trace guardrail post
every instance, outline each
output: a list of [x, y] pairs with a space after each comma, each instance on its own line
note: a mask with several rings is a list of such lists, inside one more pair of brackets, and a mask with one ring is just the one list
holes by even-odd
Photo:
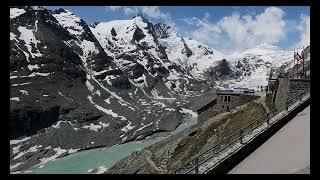
[[240, 132], [240, 143], [243, 144], [244, 144], [243, 139], [243, 129], [241, 129]]
[[267, 118], [267, 125], [271, 124], [270, 123], [270, 119], [271, 115], [272, 114], [268, 113]]
[[199, 170], [198, 161], [198, 157], [194, 159], [195, 170], [195, 174], [199, 174]]

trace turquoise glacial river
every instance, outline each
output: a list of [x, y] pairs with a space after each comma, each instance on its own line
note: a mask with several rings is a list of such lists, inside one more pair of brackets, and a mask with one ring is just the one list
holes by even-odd
[[134, 141], [123, 144], [120, 144], [109, 147], [98, 148], [94, 149], [77, 152], [61, 158], [51, 161], [44, 165], [40, 166], [38, 165], [31, 168], [26, 172], [21, 173], [42, 174], [84, 174], [89, 173], [88, 170], [93, 169], [101, 168], [101, 167], [109, 169], [111, 167], [117, 162], [127, 156], [133, 152], [138, 150], [149, 146], [156, 143], [185, 129], [197, 123], [197, 118], [190, 116], [185, 116], [182, 123], [177, 127], [175, 131], [158, 133], [139, 141]]

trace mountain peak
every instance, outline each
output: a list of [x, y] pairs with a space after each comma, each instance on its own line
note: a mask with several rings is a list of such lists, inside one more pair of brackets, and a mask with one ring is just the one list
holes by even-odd
[[46, 9], [42, 6], [30, 6], [31, 9], [36, 10], [43, 10]]
[[154, 25], [155, 30], [156, 34], [157, 37], [161, 39], [164, 38], [168, 38], [170, 36], [178, 36], [180, 37], [179, 33], [178, 33], [169, 25], [162, 23], [158, 23]]
[[133, 17], [132, 19], [136, 20], [140, 20], [146, 23], [148, 22], [148, 19], [140, 12], [138, 13], [134, 16]]
[[96, 21], [92, 23], [87, 26], [91, 27], [95, 28], [100, 22], [98, 21]]
[[60, 8], [58, 9], [53, 11], [53, 12], [58, 13], [68, 12], [69, 11], [62, 8]]
[[158, 23], [156, 24], [155, 25], [155, 26], [163, 28], [168, 28], [166, 29], [172, 28], [170, 25], [162, 23]]

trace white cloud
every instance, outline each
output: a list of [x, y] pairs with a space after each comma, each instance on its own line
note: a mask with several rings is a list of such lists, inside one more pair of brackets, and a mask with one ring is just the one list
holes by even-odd
[[190, 36], [197, 40], [204, 42], [211, 46], [214, 46], [218, 44], [228, 49], [241, 50], [253, 47], [262, 43], [276, 44], [285, 37], [285, 29], [286, 23], [283, 18], [285, 13], [282, 9], [275, 7], [269, 7], [264, 10], [266, 11], [256, 15], [252, 15], [252, 13], [241, 15], [238, 13], [233, 13], [232, 15], [221, 18], [218, 22], [214, 23], [208, 21], [208, 16], [207, 14], [201, 19], [195, 17], [191, 18], [185, 19], [189, 24], [194, 24], [198, 27], [195, 31], [191, 32]]
[[137, 15], [135, 14], [141, 13], [147, 17], [159, 20], [162, 22], [167, 24], [171, 26], [177, 30], [179, 29], [176, 25], [174, 21], [172, 19], [170, 13], [166, 13], [162, 12], [158, 6], [106, 6], [106, 10], [109, 11], [122, 11], [125, 15], [130, 16]]
[[112, 12], [113, 11], [117, 10], [121, 8], [121, 6], [106, 6], [106, 9], [109, 10], [109, 8]]
[[106, 6], [106, 10], [117, 11], [124, 11], [122, 12], [126, 15], [134, 15], [140, 12], [147, 16], [152, 18], [166, 20], [170, 20], [171, 18], [170, 14], [162, 12], [158, 6], [120, 6]]
[[295, 47], [300, 47], [304, 46], [305, 47], [309, 45], [310, 45], [310, 16], [306, 15], [301, 15], [300, 20], [300, 22], [297, 28], [300, 33], [300, 38], [299, 42], [295, 44]]
[[138, 8], [134, 7], [124, 6], [107, 6], [105, 7], [107, 11], [123, 11], [125, 15], [130, 15], [139, 13], [138, 12]]
[[167, 20], [171, 18], [170, 14], [161, 12], [159, 8], [160, 7], [154, 6], [145, 6], [143, 7], [142, 8], [142, 12], [149, 16], [149, 17], [161, 19]]
[[122, 7], [123, 10], [126, 15], [131, 15], [139, 13], [138, 12], [138, 8], [123, 6], [125, 7]]
[[203, 42], [209, 45], [215, 45], [219, 43], [220, 39], [221, 29], [215, 24], [208, 21], [208, 19], [210, 16], [210, 14], [209, 13], [205, 13], [203, 18], [201, 19], [195, 17], [189, 18], [185, 18], [184, 21], [188, 24], [194, 26], [194, 25], [198, 27], [199, 28], [192, 32], [191, 31], [189, 36], [201, 42]]

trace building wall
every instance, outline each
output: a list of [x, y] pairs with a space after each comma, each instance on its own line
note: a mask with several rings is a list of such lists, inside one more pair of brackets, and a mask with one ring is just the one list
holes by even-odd
[[[218, 112], [227, 112], [227, 108], [229, 108], [230, 111], [236, 108], [237, 107], [242, 105], [248, 102], [258, 98], [259, 96], [252, 95], [248, 94], [218, 94], [217, 99], [217, 103], [216, 107]], [[225, 101], [225, 97], [231, 97], [230, 98], [230, 103], [227, 98], [227, 101]]]
[[[228, 105], [230, 111], [236, 108], [237, 107], [249, 102], [250, 101], [251, 101], [258, 98], [260, 96], [257, 96], [249, 94], [227, 94], [221, 95], [223, 94], [217, 94], [217, 99], [214, 101], [203, 107], [198, 110], [197, 111], [199, 116], [198, 117], [198, 121], [201, 122], [206, 120], [220, 113], [226, 112]], [[230, 96], [230, 102], [224, 102], [224, 96]], [[222, 101], [221, 102], [221, 97], [223, 97]], [[223, 109], [222, 107], [223, 105]]]
[[204, 113], [204, 112], [210, 110], [208, 109], [212, 109], [212, 107], [216, 105], [217, 101], [217, 99], [215, 99], [209, 103], [201, 108], [197, 110], [198, 115], [199, 114]]
[[215, 104], [209, 108], [202, 112], [197, 115], [199, 115], [198, 118], [198, 122], [201, 122], [206, 120], [212, 117], [217, 115], [218, 114], [222, 112], [219, 112], [217, 107], [217, 103]]
[[290, 82], [289, 78], [279, 78], [278, 81], [279, 82], [278, 87], [276, 92], [275, 101], [275, 105], [276, 107], [280, 107], [282, 104], [286, 103], [286, 102], [288, 98], [290, 87]]
[[[231, 110], [230, 111], [236, 107], [240, 104], [240, 95], [238, 94], [218, 94], [217, 99], [217, 111], [220, 112], [227, 112], [227, 109]], [[229, 100], [230, 97], [230, 102], [227, 100]], [[226, 99], [227, 101], [225, 101]]]

